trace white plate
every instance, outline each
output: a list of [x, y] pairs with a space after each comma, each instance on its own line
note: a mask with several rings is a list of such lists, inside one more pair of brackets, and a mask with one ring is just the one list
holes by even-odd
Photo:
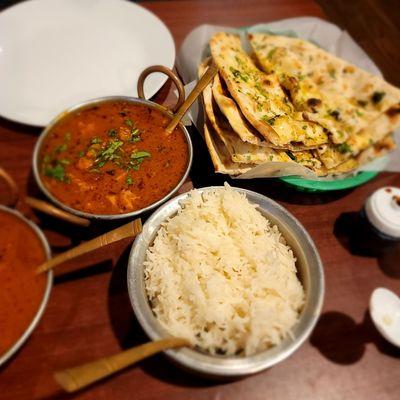
[[[136, 85], [138, 76], [143, 69], [151, 65], [160, 64], [172, 68], [175, 58], [175, 48], [173, 39], [167, 27], [156, 16], [140, 6], [124, 0], [30, 0], [7, 9], [0, 14], [0, 116], [19, 122], [39, 126], [44, 126], [61, 111], [82, 101], [102, 96], [119, 95], [137, 96]], [[160, 74], [153, 74], [146, 80], [145, 91], [147, 97], [154, 95], [168, 78]]]

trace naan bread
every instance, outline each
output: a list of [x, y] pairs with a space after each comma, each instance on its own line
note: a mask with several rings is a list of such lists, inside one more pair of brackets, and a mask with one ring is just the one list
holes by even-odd
[[229, 123], [234, 132], [240, 137], [242, 141], [250, 143], [259, 146], [271, 147], [275, 149], [287, 149], [298, 152], [299, 151], [308, 150], [307, 146], [296, 144], [297, 145], [288, 144], [284, 146], [278, 146], [273, 144], [260, 135], [257, 130], [248, 123], [237, 105], [230, 95], [227, 89], [224, 88], [224, 84], [218, 74], [217, 74], [214, 79], [212, 86], [212, 94], [214, 99], [218, 105], [219, 110], [222, 112]]
[[304, 120], [302, 113], [295, 111], [275, 75], [269, 75], [260, 71], [241, 47], [240, 39], [237, 35], [224, 33], [216, 33], [210, 41], [210, 45], [212, 56], [218, 67], [219, 71], [227, 86], [229, 91], [245, 117], [262, 136], [273, 144], [282, 147], [299, 144], [310, 148], [314, 148], [327, 142], [328, 138], [324, 129], [318, 124]]
[[376, 159], [385, 155], [396, 147], [396, 145], [392, 136], [393, 135], [388, 135], [382, 139], [378, 142], [373, 145], [362, 151], [355, 157], [349, 158], [344, 162], [338, 165], [333, 168], [325, 170], [327, 175], [339, 175], [349, 173], [362, 166]]
[[204, 134], [206, 143], [214, 166], [215, 172], [219, 173], [228, 174], [233, 176], [242, 174], [252, 169], [256, 165], [246, 164], [240, 164], [232, 162], [230, 157], [223, 143], [216, 137], [215, 132], [204, 123]]
[[330, 145], [323, 145], [318, 149], [318, 153], [321, 160], [327, 168], [332, 168], [344, 162], [350, 158], [356, 156], [361, 152], [378, 142], [382, 141], [388, 133], [400, 127], [400, 104], [398, 104], [378, 116], [370, 125], [351, 137], [344, 143], [338, 146]]
[[396, 144], [391, 133], [384, 138], [367, 149], [361, 152], [356, 158], [360, 165], [364, 165], [374, 160], [379, 157], [381, 157], [396, 148]]
[[254, 145], [265, 145], [266, 141], [262, 136], [260, 139], [258, 132], [248, 123], [235, 102], [224, 89], [218, 73], [214, 79], [212, 86], [212, 91], [213, 97], [218, 105], [219, 108], [229, 122], [232, 128], [242, 140], [242, 141], [250, 143]]
[[[210, 84], [204, 90], [202, 94], [204, 107], [208, 125], [212, 127], [212, 130], [224, 146], [232, 161], [236, 163], [249, 164], [259, 164], [267, 162], [287, 162], [291, 163], [295, 162], [306, 167], [311, 169], [319, 175], [325, 174], [325, 169], [321, 169], [323, 164], [315, 157], [311, 151], [306, 151], [292, 152], [288, 150], [276, 150], [263, 146], [253, 145], [242, 141], [235, 133], [232, 129], [229, 123], [222, 114], [213, 98]], [[199, 67], [198, 71], [199, 77], [203, 75], [206, 69], [207, 63], [207, 59]]]
[[[270, 161], [291, 161], [290, 157], [284, 152], [279, 153], [272, 149], [272, 148], [254, 145], [249, 143], [243, 142], [232, 129], [229, 123], [221, 113], [219, 110], [217, 105], [213, 98], [211, 84], [204, 89], [202, 94], [204, 107], [208, 120], [212, 126], [214, 131], [226, 148], [231, 157], [232, 161], [240, 163], [245, 163], [257, 164]], [[206, 69], [207, 64], [207, 60], [199, 65], [198, 72], [199, 77], [203, 75]]]
[[400, 90], [378, 77], [374, 76], [302, 39], [263, 34], [250, 34], [249, 39], [259, 63], [264, 71], [268, 73], [274, 72], [280, 82], [290, 93], [296, 111], [303, 111], [303, 115], [308, 119], [317, 122], [329, 131], [331, 140], [338, 145], [345, 142], [362, 129], [366, 127], [382, 113], [392, 107], [400, 101]]

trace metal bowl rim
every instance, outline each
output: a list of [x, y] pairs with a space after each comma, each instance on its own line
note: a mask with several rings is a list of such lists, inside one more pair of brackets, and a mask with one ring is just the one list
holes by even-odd
[[59, 200], [46, 188], [41, 179], [39, 171], [39, 155], [42, 143], [54, 126], [66, 116], [80, 109], [84, 109], [100, 103], [111, 101], [127, 101], [138, 104], [144, 104], [160, 111], [172, 119], [173, 115], [169, 109], [157, 103], [144, 99], [126, 96], [107, 96], [85, 101], [78, 104], [58, 114], [46, 127], [41, 133], [35, 145], [32, 158], [33, 174], [36, 182], [41, 191], [55, 204], [66, 211], [83, 218], [88, 218], [94, 220], [113, 220], [134, 217], [153, 209], [159, 206], [174, 195], [184, 183], [191, 169], [193, 158], [193, 147], [191, 139], [186, 127], [180, 121], [179, 126], [182, 130], [185, 136], [188, 148], [188, 154], [189, 158], [185, 172], [180, 180], [177, 184], [167, 195], [144, 208], [127, 213], [115, 214], [95, 214], [89, 213], [75, 209], [63, 203]]
[[[250, 201], [258, 204], [261, 209], [266, 210], [259, 202], [265, 202], [281, 213], [289, 220], [284, 222], [274, 217], [288, 228], [293, 236], [300, 237], [309, 248], [315, 259], [307, 261], [307, 269], [311, 268], [316, 275], [311, 278], [315, 280], [314, 294], [316, 301], [312, 309], [312, 314], [305, 323], [305, 327], [294, 340], [286, 340], [287, 346], [271, 358], [267, 357], [277, 348], [273, 348], [251, 356], [238, 358], [232, 357], [223, 357], [206, 355], [190, 349], [175, 349], [164, 351], [167, 356], [185, 368], [207, 376], [230, 378], [252, 374], [270, 367], [284, 360], [296, 351], [310, 335], [315, 326], [322, 309], [325, 287], [323, 265], [316, 247], [310, 236], [303, 226], [290, 212], [273, 200], [256, 192], [236, 187], [232, 188], [249, 196], [254, 197]], [[135, 240], [132, 246], [129, 258], [127, 271], [128, 291], [132, 307], [140, 324], [148, 336], [153, 340], [161, 339], [166, 333], [157, 321], [148, 303], [146, 294], [139, 293], [137, 280], [140, 272], [135, 272], [135, 256], [141, 243], [142, 233]], [[169, 207], [174, 208], [174, 212], [178, 211], [180, 201], [187, 197], [190, 191], [172, 199], [155, 211], [143, 226], [143, 233], [158, 216]], [[204, 365], [196, 362], [200, 355], [207, 358], [209, 362]], [[222, 187], [220, 185], [196, 189], [201, 192]], [[146, 299], [144, 309], [140, 308], [139, 304], [142, 299]], [[161, 222], [155, 224], [154, 231], [159, 229]], [[296, 325], [300, 325], [303, 316], [300, 316], [299, 321]], [[222, 359], [222, 365], [215, 365], [218, 359], [220, 364]], [[154, 324], [158, 325], [158, 329], [154, 329]], [[261, 201], [254, 201], [255, 197]], [[297, 235], [293, 232], [297, 229]], [[290, 221], [290, 226], [286, 223]]]
[[[53, 281], [53, 273], [50, 269], [47, 274], [47, 281], [45, 290], [43, 295], [42, 300], [34, 317], [24, 332], [19, 338], [0, 358], [0, 367], [4, 364], [23, 346], [38, 324], [48, 303]], [[51, 250], [48, 242], [44, 234], [38, 226], [33, 222], [29, 220], [18, 211], [2, 205], [0, 205], [0, 210], [14, 215], [31, 227], [34, 232], [41, 241], [45, 250], [47, 260], [51, 258]]]

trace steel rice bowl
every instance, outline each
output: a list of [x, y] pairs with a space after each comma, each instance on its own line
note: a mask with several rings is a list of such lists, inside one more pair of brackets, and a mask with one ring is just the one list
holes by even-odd
[[54, 196], [51, 191], [47, 189], [42, 180], [40, 172], [39, 160], [42, 144], [47, 136], [58, 123], [72, 114], [78, 111], [86, 109], [105, 102], [116, 101], [114, 102], [123, 101], [133, 104], [145, 105], [162, 113], [172, 119], [173, 115], [167, 108], [154, 102], [140, 98], [123, 96], [109, 96], [83, 102], [57, 115], [41, 133], [35, 145], [32, 162], [33, 168], [33, 174], [36, 182], [41, 191], [57, 206], [71, 213], [80, 217], [96, 220], [109, 220], [122, 219], [137, 216], [159, 206], [174, 195], [179, 189], [185, 181], [189, 173], [192, 164], [193, 152], [193, 147], [189, 133], [184, 125], [180, 122], [178, 125], [184, 134], [188, 149], [188, 162], [185, 171], [177, 185], [170, 190], [165, 196], [143, 208], [135, 210], [130, 212], [118, 214], [95, 214], [79, 210], [71, 207], [65, 204]]
[[[35, 315], [23, 334], [19, 338], [4, 354], [0, 356], [0, 366], [6, 363], [23, 345], [28, 339], [38, 324], [44, 312], [48, 302], [53, 282], [53, 273], [51, 269], [47, 273], [47, 280], [41, 303], [40, 304]], [[23, 216], [20, 212], [2, 205], [0, 205], [0, 211], [7, 212], [19, 218], [31, 228], [40, 240], [43, 246], [47, 260], [51, 259], [51, 250], [46, 237], [37, 225]]]
[[[244, 189], [232, 188], [244, 194], [250, 202], [259, 205], [258, 210], [268, 219], [277, 226], [297, 259], [296, 265], [299, 278], [305, 290], [305, 303], [298, 322], [292, 329], [293, 338], [287, 338], [279, 345], [262, 352], [249, 356], [243, 357], [211, 355], [187, 348], [167, 350], [166, 354], [171, 360], [184, 368], [201, 375], [213, 378], [228, 379], [237, 378], [259, 372], [272, 366], [284, 360], [297, 350], [310, 335], [316, 323], [321, 311], [324, 295], [324, 277], [323, 266], [317, 250], [311, 238], [303, 226], [284, 208], [272, 200], [260, 194]], [[188, 197], [188, 192], [171, 200], [156, 210], [143, 226], [143, 231], [134, 241], [129, 258], [127, 277], [130, 300], [139, 323], [147, 334], [153, 340], [158, 340], [170, 335], [159, 323], [151, 308], [147, 296], [145, 286], [143, 264], [146, 258], [146, 252], [152, 243], [161, 224], [180, 209], [180, 201]], [[215, 187], [197, 189], [201, 192], [216, 188]]]

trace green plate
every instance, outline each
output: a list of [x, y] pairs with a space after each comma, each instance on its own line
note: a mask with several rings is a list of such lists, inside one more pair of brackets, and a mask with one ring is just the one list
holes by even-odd
[[321, 181], [309, 180], [299, 177], [293, 176], [278, 178], [282, 181], [288, 185], [295, 188], [300, 191], [311, 192], [323, 192], [328, 191], [343, 190], [353, 188], [365, 183], [376, 177], [380, 173], [375, 171], [365, 171], [357, 173], [357, 175], [346, 177], [346, 178], [329, 181]]

